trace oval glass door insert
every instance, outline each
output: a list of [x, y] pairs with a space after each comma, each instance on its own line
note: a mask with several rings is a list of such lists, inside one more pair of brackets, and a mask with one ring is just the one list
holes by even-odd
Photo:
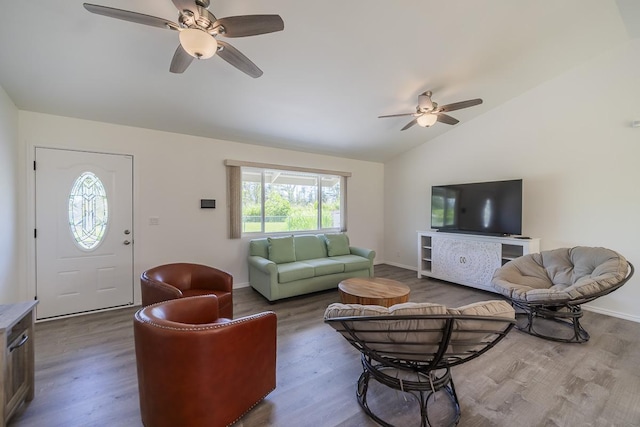
[[101, 181], [96, 175], [91, 172], [83, 172], [75, 181], [70, 192], [68, 210], [70, 230], [77, 245], [82, 249], [89, 250], [96, 248], [104, 238], [108, 222], [108, 202], [105, 188]]

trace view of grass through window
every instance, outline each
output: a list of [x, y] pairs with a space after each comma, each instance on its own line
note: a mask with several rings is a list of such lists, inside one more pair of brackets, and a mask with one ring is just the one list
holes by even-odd
[[252, 168], [242, 168], [242, 233], [269, 233], [318, 230], [325, 229], [339, 229], [341, 225], [341, 176]]

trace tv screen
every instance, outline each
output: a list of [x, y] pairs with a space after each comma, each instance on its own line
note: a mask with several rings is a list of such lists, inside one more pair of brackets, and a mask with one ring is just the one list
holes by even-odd
[[494, 235], [520, 235], [522, 231], [522, 180], [515, 180], [435, 186], [432, 187], [431, 202], [431, 228], [443, 231], [474, 233]]

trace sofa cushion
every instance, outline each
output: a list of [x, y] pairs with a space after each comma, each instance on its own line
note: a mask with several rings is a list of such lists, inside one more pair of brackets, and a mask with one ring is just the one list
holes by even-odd
[[278, 278], [278, 283], [285, 283], [292, 282], [298, 280], [310, 278], [314, 277], [315, 271], [314, 266], [301, 262], [293, 262], [291, 263], [277, 264]]
[[349, 272], [370, 269], [371, 263], [369, 259], [360, 256], [354, 255], [344, 255], [340, 256], [334, 256], [329, 259], [343, 263], [345, 264], [344, 272]]
[[330, 274], [343, 273], [345, 265], [340, 262], [326, 258], [320, 258], [316, 259], [309, 259], [304, 261], [305, 264], [313, 265], [315, 273], [315, 276], [327, 275]]
[[342, 232], [338, 234], [325, 234], [324, 236], [326, 243], [328, 256], [332, 257], [333, 256], [349, 255], [350, 253], [348, 236]]
[[255, 239], [250, 240], [249, 247], [249, 256], [259, 256], [263, 258], [268, 259], [269, 255], [268, 251], [269, 247], [268, 239], [265, 238]]
[[290, 263], [296, 261], [293, 236], [289, 236], [287, 237], [274, 238], [270, 237], [268, 238], [269, 246], [269, 259], [277, 264], [282, 263]]
[[294, 244], [296, 261], [301, 261], [320, 258], [327, 258], [327, 252], [324, 240], [315, 235], [302, 235], [294, 237]]

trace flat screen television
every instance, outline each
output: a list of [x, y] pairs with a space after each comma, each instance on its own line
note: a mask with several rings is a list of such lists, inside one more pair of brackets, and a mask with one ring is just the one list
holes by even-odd
[[515, 180], [432, 186], [431, 203], [431, 228], [441, 231], [505, 236], [510, 235], [520, 235], [522, 231], [522, 179]]

